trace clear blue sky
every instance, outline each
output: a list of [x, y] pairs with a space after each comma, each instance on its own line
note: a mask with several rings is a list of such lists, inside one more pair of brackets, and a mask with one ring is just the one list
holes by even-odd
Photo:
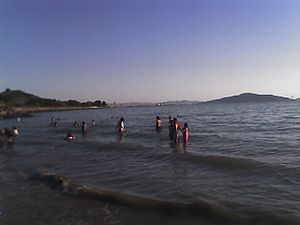
[[294, 0], [82, 0], [0, 0], [0, 92], [6, 88], [21, 89], [40, 96], [61, 99], [94, 100], [99, 99], [111, 102], [183, 100], [206, 100], [245, 92], [266, 93], [279, 95], [300, 97], [300, 1]]

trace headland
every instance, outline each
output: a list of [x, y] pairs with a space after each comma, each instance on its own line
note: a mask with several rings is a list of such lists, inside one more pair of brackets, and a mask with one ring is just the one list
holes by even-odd
[[0, 93], [0, 118], [20, 117], [29, 116], [33, 113], [39, 112], [56, 111], [76, 110], [81, 109], [91, 109], [109, 107], [105, 101], [98, 100], [94, 101], [80, 102], [76, 100], [72, 100], [64, 101], [54, 99], [44, 98], [31, 94], [25, 92], [20, 90], [14, 90], [6, 89], [5, 91]]

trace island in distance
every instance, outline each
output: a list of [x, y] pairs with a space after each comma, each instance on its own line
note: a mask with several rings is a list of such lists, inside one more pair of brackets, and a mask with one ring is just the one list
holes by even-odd
[[299, 101], [300, 103], [300, 98], [294, 100], [294, 99], [290, 98], [272, 95], [268, 94], [268, 95], [257, 94], [251, 93], [241, 93], [243, 94], [227, 97], [225, 97], [208, 101], [200, 102], [202, 101], [189, 101], [185, 100], [179, 101], [169, 101], [157, 104], [158, 106], [175, 105], [184, 105], [197, 104], [224, 103], [246, 103], [267, 102], [288, 102]]
[[265, 95], [250, 93], [241, 93], [243, 94], [227, 97], [226, 97], [205, 102], [203, 103], [242, 103], [269, 102], [291, 102], [296, 100], [290, 98], [278, 96], [270, 95]]

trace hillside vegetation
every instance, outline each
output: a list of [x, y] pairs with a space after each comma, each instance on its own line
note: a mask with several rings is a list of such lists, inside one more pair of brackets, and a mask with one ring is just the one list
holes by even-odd
[[21, 115], [26, 114], [30, 112], [47, 111], [58, 110], [63, 110], [80, 108], [91, 107], [106, 107], [107, 103], [104, 101], [97, 100], [93, 102], [91, 101], [85, 102], [81, 102], [74, 100], [62, 101], [54, 99], [42, 98], [38, 96], [31, 94], [25, 92], [20, 90], [14, 90], [6, 89], [4, 92], [0, 93], [0, 117], [20, 116]]

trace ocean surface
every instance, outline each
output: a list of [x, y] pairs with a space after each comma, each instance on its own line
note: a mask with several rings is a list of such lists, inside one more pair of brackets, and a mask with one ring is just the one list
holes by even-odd
[[[0, 128], [18, 126], [20, 133], [12, 146], [0, 146], [0, 225], [49, 225], [55, 224], [68, 225], [131, 224], [159, 224], [242, 225], [300, 225], [300, 103], [260, 103], [240, 104], [207, 104], [152, 107], [134, 107], [38, 113], [31, 117], [22, 118], [19, 124], [15, 118], [0, 121]], [[123, 194], [127, 200], [121, 201], [81, 196], [53, 187], [46, 182], [29, 179], [35, 173], [52, 173], [87, 189], [101, 194], [101, 190], [109, 191], [114, 195]], [[190, 139], [187, 146], [181, 141], [177, 144], [170, 141], [168, 133], [168, 118], [170, 114], [182, 123], [188, 122], [190, 129]], [[120, 117], [124, 117], [127, 130], [125, 136], [121, 137], [117, 134], [116, 125]], [[82, 137], [79, 127], [72, 127], [75, 120], [88, 122], [88, 132]], [[131, 203], [135, 196], [139, 197], [140, 203], [146, 205], [153, 199], [158, 205], [151, 207], [134, 207]], [[155, 131], [155, 119], [158, 114], [162, 121], [162, 132]], [[76, 135], [76, 140], [71, 142], [63, 140], [69, 131]], [[51, 117], [59, 118], [58, 127], [50, 127]], [[96, 125], [92, 126], [91, 120], [96, 120]]]

